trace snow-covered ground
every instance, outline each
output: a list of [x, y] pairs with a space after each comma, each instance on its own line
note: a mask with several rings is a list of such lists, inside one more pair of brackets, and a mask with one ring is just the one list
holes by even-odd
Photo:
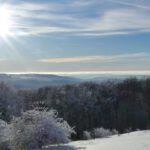
[[83, 141], [73, 142], [69, 145], [72, 145], [82, 150], [82, 149], [89, 150], [150, 150], [150, 131], [136, 131], [138, 132], [133, 132], [128, 134], [124, 134], [119, 136], [113, 136], [109, 138], [99, 139], [92, 140], [88, 141]]
[[45, 150], [150, 150], [150, 130], [148, 131], [140, 131], [134, 132], [127, 134], [119, 135], [119, 136], [117, 135], [107, 138], [84, 141], [80, 141], [72, 142], [70, 144], [65, 146], [55, 147], [47, 149]]

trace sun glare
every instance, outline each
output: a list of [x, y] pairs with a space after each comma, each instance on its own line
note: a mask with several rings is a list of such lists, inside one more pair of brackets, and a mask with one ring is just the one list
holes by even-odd
[[9, 10], [5, 7], [1, 7], [0, 10], [0, 36], [3, 36], [4, 37], [10, 34], [11, 26], [12, 28], [11, 14]]

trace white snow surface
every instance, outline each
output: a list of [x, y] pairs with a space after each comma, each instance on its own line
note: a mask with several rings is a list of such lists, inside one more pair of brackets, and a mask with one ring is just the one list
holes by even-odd
[[148, 131], [138, 131], [130, 133], [119, 135], [117, 135], [106, 138], [97, 139], [85, 141], [78, 141], [69, 143], [68, 145], [56, 147], [52, 147], [45, 150], [150, 150], [150, 130], [146, 130]]

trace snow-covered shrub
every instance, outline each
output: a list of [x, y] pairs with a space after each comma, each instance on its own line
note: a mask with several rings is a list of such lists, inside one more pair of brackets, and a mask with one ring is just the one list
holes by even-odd
[[107, 137], [112, 135], [112, 132], [108, 129], [104, 129], [102, 126], [101, 128], [97, 128], [93, 130], [92, 135], [94, 138], [100, 138]]
[[10, 136], [11, 132], [10, 131], [10, 127], [5, 121], [1, 120], [0, 120], [0, 150], [9, 150], [9, 146]]
[[120, 133], [115, 129], [114, 129], [110, 132], [112, 132], [112, 135], [118, 135]]
[[75, 131], [69, 126], [67, 122], [62, 119], [57, 117], [57, 112], [53, 110], [47, 112], [45, 111], [41, 111], [31, 110], [33, 111], [28, 111], [22, 114], [22, 116], [20, 117], [15, 118], [12, 123], [12, 132], [13, 130], [12, 137], [11, 146], [12, 150], [24, 150], [34, 148], [40, 148], [43, 146], [54, 144], [66, 143], [69, 142], [70, 135]]
[[107, 137], [113, 135], [117, 135], [120, 133], [115, 129], [111, 129], [113, 130], [106, 129], [102, 127], [98, 128], [96, 128], [91, 131], [84, 131], [83, 134], [83, 139], [86, 140], [92, 139], [95, 138], [102, 138]]
[[139, 131], [141, 130], [137, 128], [135, 131]]
[[83, 134], [83, 139], [86, 140], [92, 139], [91, 134], [89, 131], [84, 131]]
[[125, 133], [129, 133], [132, 132], [132, 128], [130, 126], [129, 128], [125, 129]]

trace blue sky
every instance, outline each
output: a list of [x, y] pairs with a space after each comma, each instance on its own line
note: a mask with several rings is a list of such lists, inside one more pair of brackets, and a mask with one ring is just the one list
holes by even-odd
[[1, 0], [0, 2], [2, 7], [9, 11], [9, 19], [12, 21], [9, 34], [4, 37], [0, 36], [0, 72], [77, 72], [85, 72], [108, 71], [150, 71], [150, 0], [71, 0], [21, 0]]

